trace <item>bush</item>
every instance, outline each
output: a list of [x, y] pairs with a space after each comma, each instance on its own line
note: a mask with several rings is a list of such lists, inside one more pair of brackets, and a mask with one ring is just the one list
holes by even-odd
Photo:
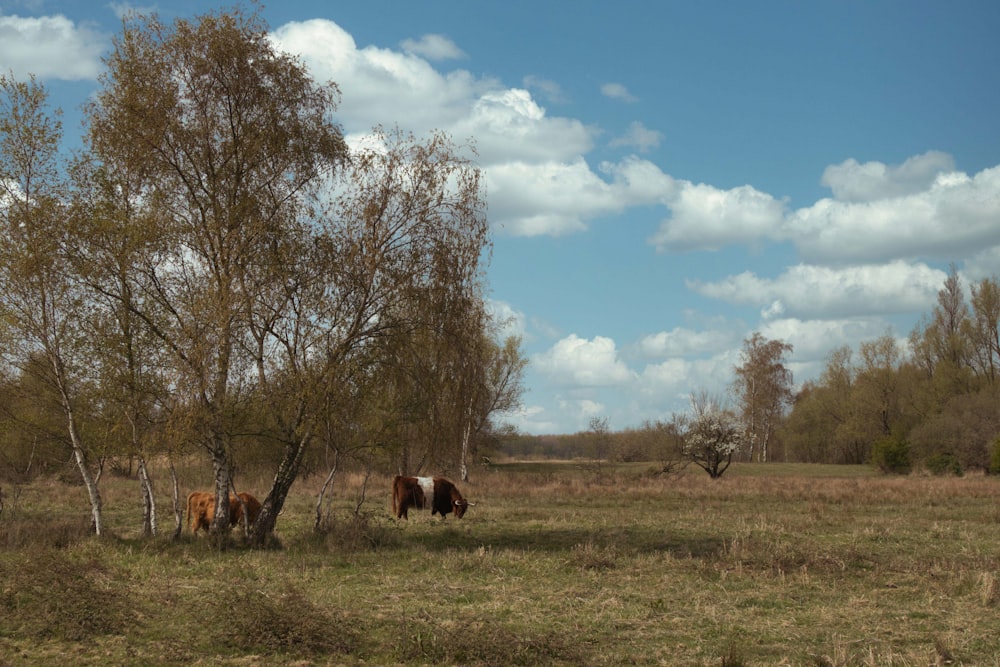
[[[290, 586], [281, 594], [275, 595], [256, 590], [246, 590], [236, 587], [225, 591], [212, 603], [213, 615], [205, 622], [220, 631], [214, 640], [235, 650], [262, 653], [266, 655], [283, 654], [306, 656], [350, 653], [357, 644], [356, 632], [349, 622], [312, 603], [298, 590]], [[219, 628], [212, 624], [212, 620], [227, 615], [234, 618], [232, 625]], [[238, 610], [238, 614], [233, 617], [233, 610]]]
[[910, 456], [910, 446], [907, 440], [900, 436], [890, 435], [874, 443], [872, 447], [872, 463], [884, 474], [907, 474], [911, 471]]
[[133, 605], [116, 580], [117, 575], [98, 560], [81, 560], [61, 551], [47, 548], [34, 548], [0, 565], [0, 581], [7, 582], [0, 592], [0, 635], [41, 641], [53, 639], [76, 642], [93, 640], [96, 636], [121, 634], [136, 621]]
[[1000, 474], [1000, 435], [992, 443], [990, 454], [990, 462], [988, 472], [991, 474]]
[[948, 475], [963, 476], [963, 468], [957, 457], [950, 453], [941, 453], [932, 456], [924, 461], [924, 466], [930, 473], [940, 476]]

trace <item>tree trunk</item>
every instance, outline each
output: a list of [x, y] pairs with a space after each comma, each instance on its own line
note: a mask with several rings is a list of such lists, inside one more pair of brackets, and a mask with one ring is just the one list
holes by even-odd
[[180, 497], [179, 481], [176, 472], [175, 466], [171, 457], [169, 463], [169, 467], [171, 479], [172, 495], [175, 523], [175, 528], [173, 536], [175, 540], [180, 537], [183, 527], [183, 515], [184, 509], [181, 504]]
[[257, 519], [250, 528], [248, 539], [251, 547], [258, 548], [263, 547], [274, 532], [277, 517], [281, 512], [288, 493], [297, 476], [312, 433], [308, 433], [299, 440], [286, 446], [283, 458], [279, 464], [271, 489], [263, 501], [261, 509]]
[[460, 466], [460, 478], [462, 482], [467, 482], [469, 478], [468, 458], [472, 424], [471, 425], [471, 417], [466, 423], [463, 429], [462, 444]]
[[67, 419], [70, 438], [74, 459], [81, 474], [82, 479], [87, 491], [91, 507], [92, 525], [96, 535], [100, 537], [103, 533], [102, 508], [102, 500], [98, 485], [88, 466], [85, 452], [76, 425], [74, 412], [64, 388], [60, 387], [65, 415]]
[[138, 474], [143, 501], [143, 534], [146, 536], [155, 536], [157, 533], [157, 517], [155, 496], [145, 457], [140, 453], [138, 463]]
[[232, 473], [225, 447], [218, 441], [212, 451], [215, 487], [215, 514], [210, 529], [214, 535], [227, 535], [230, 527], [229, 497], [232, 480]]
[[[325, 524], [329, 517], [329, 512], [328, 505], [325, 501], [327, 492], [332, 483], [338, 468], [339, 456], [339, 450], [334, 449], [334, 461], [329, 473], [323, 484], [317, 499], [315, 510], [314, 531], [319, 531]], [[324, 505], [327, 505], [327, 511], [324, 512]]]

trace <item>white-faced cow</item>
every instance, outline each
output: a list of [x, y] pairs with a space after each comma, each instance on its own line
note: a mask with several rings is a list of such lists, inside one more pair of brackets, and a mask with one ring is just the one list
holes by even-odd
[[456, 518], [462, 518], [466, 510], [470, 506], [452, 482], [444, 478], [436, 477], [414, 477], [396, 476], [393, 481], [392, 496], [393, 511], [397, 518], [407, 519], [409, 508], [420, 509], [430, 508], [432, 516], [438, 512], [444, 519], [448, 513], [454, 512]]

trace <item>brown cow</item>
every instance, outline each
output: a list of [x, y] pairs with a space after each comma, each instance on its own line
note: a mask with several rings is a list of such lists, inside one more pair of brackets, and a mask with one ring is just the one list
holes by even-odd
[[246, 492], [239, 492], [238, 496], [242, 503], [231, 495], [230, 498], [230, 525], [239, 524], [243, 519], [243, 505], [246, 505], [247, 519], [246, 525], [250, 525], [255, 522], [262, 508], [261, 503], [252, 495]]
[[[208, 533], [214, 517], [215, 505], [215, 494], [211, 492], [202, 492], [196, 491], [189, 494], [187, 501], [187, 519], [191, 532], [196, 535], [202, 527]], [[255, 497], [248, 493], [242, 492], [237, 496], [229, 495], [229, 508], [230, 528], [243, 521], [243, 510], [240, 500], [246, 505], [249, 523], [253, 523], [261, 511], [261, 504]]]
[[412, 477], [396, 476], [393, 481], [392, 495], [393, 511], [397, 518], [408, 518], [409, 508], [424, 509], [430, 507], [432, 517], [436, 512], [444, 518], [453, 510], [456, 518], [461, 519], [470, 504], [463, 497], [454, 484], [445, 478], [435, 477]]

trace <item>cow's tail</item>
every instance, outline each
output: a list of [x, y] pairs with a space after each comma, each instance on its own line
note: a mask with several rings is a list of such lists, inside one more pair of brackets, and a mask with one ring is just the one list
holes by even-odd
[[190, 528], [190, 518], [192, 511], [192, 499], [194, 495], [194, 492], [190, 492], [187, 498], [186, 509], [185, 521], [186, 525]]
[[393, 516], [398, 516], [400, 499], [399, 500], [400, 485], [400, 476], [398, 475], [393, 479], [392, 490], [392, 510]]

